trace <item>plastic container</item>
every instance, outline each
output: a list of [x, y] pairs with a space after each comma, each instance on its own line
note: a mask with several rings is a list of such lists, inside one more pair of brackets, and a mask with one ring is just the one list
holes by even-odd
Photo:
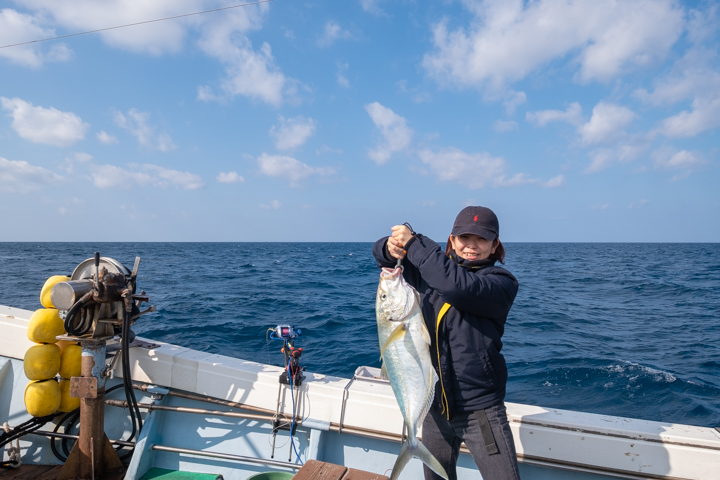
[[267, 472], [262, 472], [251, 476], [246, 480], [289, 480], [293, 478], [294, 474], [292, 473], [280, 471], [269, 471]]

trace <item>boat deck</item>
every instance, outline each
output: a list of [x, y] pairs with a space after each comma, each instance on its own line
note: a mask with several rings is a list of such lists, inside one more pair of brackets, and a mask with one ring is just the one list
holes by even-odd
[[46, 465], [23, 465], [16, 469], [4, 469], [0, 470], [0, 477], [3, 480], [55, 480], [59, 474], [62, 466], [58, 465], [44, 466]]
[[[0, 479], [5, 480], [56, 480], [60, 473], [63, 465], [22, 465], [16, 469], [0, 469]], [[122, 480], [125, 471], [104, 475], [101, 480]]]

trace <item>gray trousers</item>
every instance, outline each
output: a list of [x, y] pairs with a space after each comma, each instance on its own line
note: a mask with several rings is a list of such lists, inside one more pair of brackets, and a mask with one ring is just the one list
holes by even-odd
[[[422, 442], [436, 458], [446, 471], [450, 480], [457, 480], [456, 466], [461, 442], [464, 442], [474, 459], [484, 480], [516, 480], [520, 479], [514, 442], [507, 418], [505, 404], [500, 404], [483, 410], [476, 412], [456, 412], [449, 422], [436, 406], [432, 406], [423, 423]], [[439, 480], [443, 479], [424, 465], [425, 480]], [[490, 427], [481, 428], [483, 424]]]

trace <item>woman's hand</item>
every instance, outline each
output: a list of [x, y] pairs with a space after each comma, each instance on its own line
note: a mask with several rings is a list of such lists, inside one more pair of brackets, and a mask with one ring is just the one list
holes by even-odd
[[393, 237], [389, 237], [387, 241], [387, 247], [389, 252], [391, 256], [398, 259], [402, 259], [406, 256], [406, 252], [400, 243]]
[[387, 244], [389, 253], [395, 258], [402, 259], [406, 256], [405, 244], [412, 238], [412, 232], [406, 225], [397, 225], [392, 227], [392, 236], [388, 238]]

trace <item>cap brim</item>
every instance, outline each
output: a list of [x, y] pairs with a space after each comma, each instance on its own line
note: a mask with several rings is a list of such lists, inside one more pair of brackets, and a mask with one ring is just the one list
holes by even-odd
[[496, 233], [486, 229], [478, 227], [458, 227], [452, 231], [452, 236], [457, 236], [465, 234], [470, 234], [477, 235], [487, 240], [494, 241], [497, 237]]

